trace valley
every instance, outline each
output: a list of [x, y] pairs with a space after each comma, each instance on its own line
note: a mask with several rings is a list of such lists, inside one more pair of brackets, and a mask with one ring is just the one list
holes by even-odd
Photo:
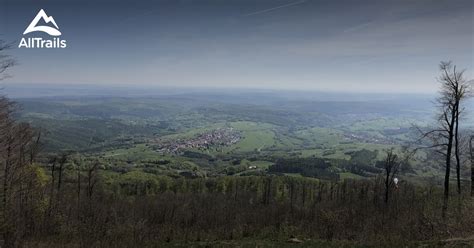
[[[385, 103], [375, 95], [368, 96], [366, 100], [355, 100], [345, 97], [331, 96], [336, 99], [318, 101], [317, 93], [310, 94], [281, 92], [261, 93], [244, 92], [249, 97], [223, 92], [222, 94], [192, 93], [136, 97], [63, 97], [19, 98], [19, 102], [23, 107], [19, 117], [43, 131], [44, 150], [53, 153], [81, 153], [89, 159], [98, 159], [109, 171], [124, 172], [139, 171], [156, 175], [203, 177], [223, 175], [261, 175], [279, 173], [289, 175], [308, 176], [323, 179], [336, 179], [370, 177], [380, 173], [380, 169], [375, 167], [376, 162], [383, 159], [384, 151], [391, 148], [401, 149], [413, 142], [418, 130], [414, 128], [426, 126], [431, 117], [428, 103], [415, 97], [399, 96], [393, 96], [391, 102]], [[295, 160], [309, 158], [323, 159], [330, 165], [321, 176], [313, 173], [294, 173], [290, 170], [276, 170], [271, 166], [281, 159]], [[406, 178], [437, 178], [436, 163], [428, 160], [426, 152], [420, 150], [404, 171]], [[428, 165], [423, 167], [417, 167], [420, 162]], [[418, 104], [414, 109], [409, 103]]]

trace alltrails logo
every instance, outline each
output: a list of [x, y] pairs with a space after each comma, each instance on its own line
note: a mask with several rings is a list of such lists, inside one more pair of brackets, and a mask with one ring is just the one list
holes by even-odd
[[[23, 35], [33, 32], [43, 32], [51, 36], [61, 36], [61, 33], [57, 24], [52, 16], [48, 16], [42, 8], [36, 16], [29, 25], [24, 32]], [[53, 39], [44, 39], [41, 37], [31, 37], [25, 38], [23, 37], [20, 42], [18, 48], [67, 48], [66, 40], [62, 40], [62, 39], [58, 37], [54, 37]], [[51, 24], [55, 26], [50, 26], [38, 25], [38, 23], [41, 19], [46, 24]]]

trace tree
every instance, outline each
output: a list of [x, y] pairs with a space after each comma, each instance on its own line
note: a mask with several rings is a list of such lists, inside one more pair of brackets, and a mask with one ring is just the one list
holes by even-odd
[[469, 142], [470, 159], [471, 171], [471, 197], [474, 197], [474, 150], [473, 146], [474, 136], [471, 136]]
[[3, 53], [7, 50], [11, 48], [11, 44], [9, 44], [2, 40], [0, 40], [0, 80], [2, 80], [10, 76], [7, 74], [6, 73], [7, 69], [14, 66], [16, 63], [16, 62], [10, 55]]
[[398, 156], [394, 152], [392, 147], [390, 150], [386, 151], [386, 157], [384, 162], [385, 176], [385, 192], [384, 203], [388, 203], [389, 198], [390, 190], [394, 185], [394, 179], [395, 177], [398, 173], [400, 165], [400, 162]]
[[462, 102], [468, 97], [469, 89], [467, 81], [463, 78], [464, 70], [460, 71], [456, 70], [456, 66], [453, 66], [451, 62], [441, 62], [439, 67], [441, 74], [438, 80], [440, 84], [440, 89], [439, 96], [436, 100], [439, 110], [437, 118], [438, 125], [433, 129], [423, 134], [422, 138], [429, 138], [432, 143], [429, 147], [434, 149], [444, 157], [445, 165], [444, 187], [443, 216], [444, 218], [448, 207], [449, 193], [449, 183], [453, 154], [456, 162], [456, 169], [458, 192], [459, 194], [461, 190], [461, 183], [460, 172], [461, 164], [460, 157], [459, 122], [462, 112]]
[[88, 164], [87, 171], [87, 195], [90, 201], [92, 197], [93, 196], [94, 188], [97, 183], [98, 179], [97, 176], [98, 178], [97, 172], [98, 174], [99, 165], [100, 165], [98, 160], [96, 160]]
[[468, 82], [463, 78], [464, 70], [458, 71], [454, 65], [450, 62], [440, 62], [440, 68], [441, 74], [438, 80], [440, 84], [440, 94], [436, 101], [438, 105], [439, 109], [437, 120], [437, 127], [423, 134], [423, 137], [427, 137], [431, 139], [432, 143], [430, 147], [437, 148], [437, 152], [443, 155], [445, 162], [444, 195], [443, 208], [443, 218], [446, 213], [449, 197], [450, 176], [453, 152], [456, 163], [456, 169], [458, 194], [461, 190], [460, 179], [460, 166], [461, 168], [459, 141], [459, 122], [462, 112], [461, 103], [467, 98], [469, 91]]
[[402, 146], [401, 151], [398, 152], [398, 155], [393, 148], [386, 151], [386, 155], [384, 161], [381, 161], [384, 169], [384, 178], [385, 192], [384, 203], [388, 203], [390, 197], [390, 193], [393, 188], [397, 182], [394, 180], [401, 170], [403, 170], [403, 167], [408, 167], [410, 166], [409, 162], [416, 152], [417, 149], [413, 150], [406, 146]]
[[455, 128], [454, 137], [456, 169], [457, 186], [457, 190], [458, 194], [461, 194], [461, 183], [460, 173], [461, 165], [460, 154], [461, 144], [460, 146], [459, 124], [460, 118], [463, 113], [463, 109], [462, 104], [470, 95], [470, 88], [468, 83], [463, 76], [465, 70], [456, 71], [456, 66], [452, 66], [450, 61], [446, 63], [440, 65], [443, 72], [443, 74], [440, 80], [447, 81], [452, 85], [454, 90], [455, 90], [454, 95], [456, 115], [455, 116]]
[[439, 118], [443, 131], [447, 133], [446, 158], [445, 190], [445, 200], [446, 202], [443, 208], [447, 208], [447, 200], [449, 196], [449, 179], [451, 168], [451, 158], [453, 146], [454, 143], [454, 150], [456, 162], [456, 174], [458, 190], [459, 194], [461, 190], [460, 170], [459, 147], [459, 117], [461, 112], [460, 107], [460, 102], [464, 97], [467, 90], [463, 76], [464, 71], [456, 71], [456, 66], [454, 66], [449, 62], [441, 62], [440, 65], [441, 75], [439, 78], [441, 85], [441, 95], [438, 99], [438, 102], [443, 111]]

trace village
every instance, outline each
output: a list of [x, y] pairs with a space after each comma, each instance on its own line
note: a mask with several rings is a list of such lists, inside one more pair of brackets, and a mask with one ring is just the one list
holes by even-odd
[[166, 140], [162, 140], [160, 139], [156, 141], [157, 143], [155, 147], [156, 150], [161, 153], [165, 153], [178, 154], [183, 151], [187, 149], [208, 149], [212, 147], [221, 146], [228, 146], [232, 145], [236, 143], [242, 138], [240, 132], [233, 130], [233, 128], [220, 128], [207, 132], [199, 134], [197, 136], [190, 138], [182, 138]]
[[345, 141], [364, 143], [382, 144], [387, 145], [393, 145], [397, 144], [397, 140], [394, 139], [386, 136], [384, 137], [379, 137], [365, 133], [361, 132], [356, 133], [350, 132], [348, 132], [343, 135]]

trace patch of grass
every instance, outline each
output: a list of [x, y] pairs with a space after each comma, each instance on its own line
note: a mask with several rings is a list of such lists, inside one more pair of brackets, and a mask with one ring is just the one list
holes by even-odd
[[112, 158], [120, 160], [128, 160], [132, 161], [149, 160], [163, 159], [165, 157], [164, 156], [157, 152], [152, 150], [152, 149], [147, 146], [143, 144], [140, 144], [133, 147], [126, 149], [116, 149], [111, 151], [107, 151], [103, 156], [105, 158]]
[[359, 175], [348, 172], [342, 172], [344, 173], [339, 173], [340, 179], [340, 180], [349, 179], [362, 179], [363, 177]]

